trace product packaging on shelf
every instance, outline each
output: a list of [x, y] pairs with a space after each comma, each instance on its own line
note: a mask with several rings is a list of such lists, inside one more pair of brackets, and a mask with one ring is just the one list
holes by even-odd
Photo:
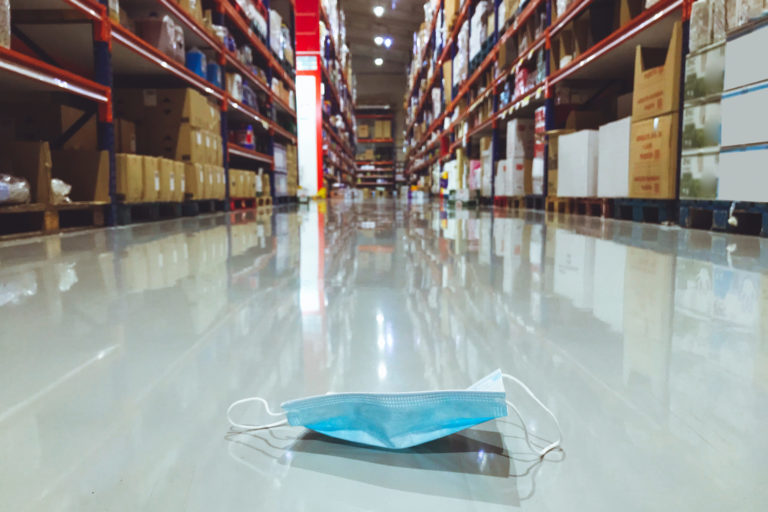
[[184, 167], [185, 185], [184, 192], [186, 196], [193, 200], [205, 199], [205, 177], [206, 179], [203, 164], [198, 163], [185, 163]]
[[559, 160], [558, 175], [558, 195], [566, 197], [594, 197], [597, 193], [597, 173], [599, 149], [599, 132], [595, 130], [583, 130], [570, 134], [562, 135], [559, 139], [559, 151], [566, 157]]
[[682, 150], [707, 148], [720, 146], [721, 124], [721, 104], [718, 100], [714, 102], [692, 105], [684, 107], [683, 112]]
[[718, 148], [710, 151], [683, 152], [681, 159], [680, 184], [680, 199], [718, 199], [718, 178], [720, 154]]
[[702, 51], [686, 56], [685, 73], [684, 98], [686, 102], [711, 96], [721, 93], [724, 87], [725, 63], [725, 43]]
[[669, 44], [666, 49], [657, 49], [636, 47], [633, 104], [633, 120], [638, 121], [655, 117], [677, 111], [679, 107], [680, 77], [682, 42], [682, 31], [680, 23], [675, 22]]
[[632, 122], [630, 146], [629, 197], [636, 198], [675, 199], [676, 191], [678, 153], [678, 114], [674, 113], [645, 120]]
[[160, 169], [160, 158], [149, 156], [142, 156], [143, 177], [142, 178], [142, 195], [141, 197], [143, 202], [153, 202], [158, 201], [161, 186]]
[[597, 177], [597, 197], [629, 197], [629, 155], [631, 118], [627, 117], [601, 126], [599, 130], [599, 147]]
[[725, 63], [724, 90], [728, 91], [768, 80], [768, 59], [756, 58], [758, 52], [768, 47], [768, 25], [762, 25], [754, 30], [727, 41], [725, 48]]

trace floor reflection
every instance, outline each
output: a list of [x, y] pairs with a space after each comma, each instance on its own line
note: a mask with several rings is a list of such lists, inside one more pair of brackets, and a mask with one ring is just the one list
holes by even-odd
[[[768, 240], [530, 211], [461, 210], [438, 204], [380, 200], [303, 205], [270, 211], [225, 214], [0, 244], [0, 508], [12, 510], [102, 510], [119, 501], [128, 508], [210, 510], [231, 506], [271, 509], [326, 508], [483, 510], [525, 507], [535, 510], [758, 509], [768, 495], [760, 479], [766, 469], [768, 409]], [[232, 401], [250, 395], [265, 396], [275, 408], [283, 400], [332, 391], [399, 391], [462, 388], [498, 367], [523, 379], [562, 421], [566, 460], [529, 469], [517, 428], [497, 421], [409, 452], [383, 452], [331, 441], [300, 429], [231, 439], [223, 412]], [[551, 438], [549, 421], [526, 396], [509, 389], [534, 434]]]

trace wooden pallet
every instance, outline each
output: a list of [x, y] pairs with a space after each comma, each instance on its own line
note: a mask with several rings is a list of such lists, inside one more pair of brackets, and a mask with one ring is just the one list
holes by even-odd
[[613, 199], [607, 198], [575, 198], [575, 213], [579, 215], [583, 215], [596, 217], [613, 218], [614, 203]]
[[676, 221], [678, 216], [678, 204], [677, 200], [658, 199], [634, 199], [620, 198], [614, 200], [614, 217], [615, 219], [649, 223], [660, 223]]
[[545, 198], [540, 195], [526, 195], [525, 198], [525, 208], [531, 210], [545, 210]]
[[[754, 235], [768, 237], [768, 203], [738, 202], [707, 200], [680, 200], [679, 207], [679, 224], [684, 227], [698, 229]], [[733, 216], [735, 223], [729, 222], [732, 204], [734, 207]]]
[[46, 235], [58, 233], [64, 231], [70, 231], [95, 227], [101, 227], [105, 225], [105, 213], [106, 203], [96, 202], [77, 202], [59, 205], [53, 205], [37, 203], [17, 205], [0, 206], [0, 240], [4, 240], [25, 237]]
[[551, 213], [556, 213], [569, 214], [574, 213], [575, 207], [574, 199], [572, 198], [553, 196], [548, 196], [545, 201], [546, 212]]
[[272, 205], [272, 198], [270, 197], [260, 197], [256, 198], [257, 203], [257, 207], [262, 208], [267, 207], [271, 207]]
[[230, 211], [243, 210], [256, 208], [257, 204], [257, 198], [252, 197], [250, 198], [230, 198]]
[[119, 225], [126, 225], [141, 222], [151, 222], [172, 219], [181, 217], [183, 213], [182, 203], [178, 202], [153, 202], [151, 203], [122, 203], [116, 205], [116, 223]]
[[214, 213], [218, 211], [224, 211], [225, 207], [225, 201], [219, 200], [207, 199], [205, 200], [189, 200], [182, 203], [182, 215], [189, 217], [196, 216], [202, 214]]
[[502, 197], [496, 197], [494, 200], [494, 205], [501, 208], [518, 209], [523, 209], [526, 207], [525, 202], [525, 196], [504, 196]]

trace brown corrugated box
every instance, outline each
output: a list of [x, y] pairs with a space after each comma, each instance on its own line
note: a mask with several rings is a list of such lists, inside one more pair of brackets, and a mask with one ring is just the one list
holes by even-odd
[[142, 198], [143, 182], [143, 161], [140, 155], [118, 153], [116, 156], [116, 176], [117, 180], [116, 187], [116, 191], [120, 200], [126, 203], [136, 203], [141, 202]]
[[142, 178], [142, 202], [153, 202], [158, 201], [160, 190], [161, 179], [160, 176], [160, 159], [156, 157], [146, 156], [142, 156], [143, 177]]
[[196, 163], [184, 163], [185, 189], [185, 195], [194, 200], [205, 199], [205, 191], [206, 175], [202, 164]]
[[680, 77], [682, 62], [682, 31], [680, 23], [676, 21], [674, 25], [669, 45], [664, 49], [659, 49], [636, 47], [632, 118], [636, 121], [655, 117], [679, 110], [680, 82]]
[[677, 152], [678, 144], [678, 114], [676, 113], [639, 121], [633, 122], [631, 128], [629, 174], [629, 197], [637, 198], [674, 199], [676, 195], [677, 171], [678, 156]]

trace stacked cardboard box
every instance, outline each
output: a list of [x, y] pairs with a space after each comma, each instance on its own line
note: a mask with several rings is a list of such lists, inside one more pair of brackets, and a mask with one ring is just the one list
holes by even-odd
[[298, 169], [297, 150], [297, 146], [293, 145], [286, 145], [286, 166], [287, 174], [286, 179], [287, 191], [289, 196], [296, 196], [298, 192]]
[[[680, 86], [680, 57], [682, 49], [682, 30], [679, 22], [674, 25], [668, 47], [664, 50], [637, 47], [636, 52], [632, 119], [630, 147], [629, 184], [629, 197], [638, 198], [674, 199], [676, 195], [678, 146], [678, 126]], [[659, 66], [659, 57], [664, 57], [663, 61]]]
[[378, 139], [388, 139], [392, 137], [392, 129], [390, 120], [377, 120], [374, 124], [374, 134], [373, 138]]
[[599, 130], [599, 144], [597, 168], [597, 197], [628, 197], [630, 131], [631, 127], [631, 118], [627, 117], [601, 126]]
[[223, 158], [223, 146], [220, 127], [220, 112], [218, 107], [194, 89], [119, 89], [115, 91], [115, 112], [119, 118], [135, 123], [136, 145], [139, 153], [187, 162], [221, 166]]
[[532, 193], [532, 161], [534, 154], [534, 120], [523, 118], [510, 120], [507, 124], [506, 143], [506, 156], [507, 162], [506, 167], [502, 166], [501, 172], [507, 172], [507, 182], [501, 185], [506, 195], [513, 196], [527, 195]]

